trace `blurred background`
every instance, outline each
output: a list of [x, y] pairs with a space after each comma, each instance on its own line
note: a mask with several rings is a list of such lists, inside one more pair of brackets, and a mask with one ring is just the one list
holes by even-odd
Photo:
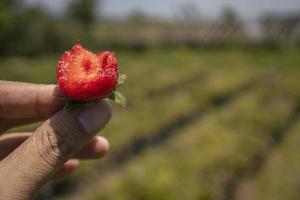
[[[163, 0], [159, 1], [135, 0], [127, 1], [115, 0], [0, 0], [0, 79], [38, 83], [55, 83], [56, 63], [60, 55], [77, 41], [93, 51], [110, 50], [116, 52], [121, 72], [127, 74], [128, 80], [121, 90], [128, 97], [128, 106], [123, 108], [113, 105], [113, 119], [106, 129], [100, 133], [110, 140], [110, 152], [104, 160], [94, 162], [84, 161], [79, 170], [69, 178], [47, 185], [36, 199], [143, 200], [177, 200], [188, 199], [207, 200], [253, 200], [300, 199], [300, 155], [300, 99], [300, 0], [294, 0]], [[37, 123], [12, 130], [34, 130]]]

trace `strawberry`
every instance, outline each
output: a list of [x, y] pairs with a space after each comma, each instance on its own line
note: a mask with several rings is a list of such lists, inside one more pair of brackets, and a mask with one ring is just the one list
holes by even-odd
[[70, 51], [66, 51], [61, 57], [57, 64], [57, 79], [59, 86], [63, 91], [66, 95], [69, 98], [76, 101], [91, 101], [100, 98], [110, 97], [115, 99], [116, 96], [119, 97], [120, 93], [114, 94], [115, 89], [116, 89], [120, 82], [119, 78], [124, 79], [124, 75], [119, 77], [119, 71], [117, 61], [113, 53], [108, 51], [101, 52], [97, 54], [95, 54], [86, 49], [82, 47], [80, 43], [76, 43]]

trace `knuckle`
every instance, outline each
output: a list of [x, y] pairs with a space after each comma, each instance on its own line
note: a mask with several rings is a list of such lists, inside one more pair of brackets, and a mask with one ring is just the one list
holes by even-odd
[[54, 165], [58, 163], [63, 163], [69, 159], [69, 158], [79, 145], [78, 139], [76, 139], [76, 135], [78, 135], [78, 131], [74, 129], [69, 129], [66, 127], [62, 126], [59, 128], [55, 127], [47, 126], [47, 128], [40, 127], [36, 133], [36, 140], [35, 144], [36, 146], [36, 150], [39, 155], [46, 163], [50, 165]]
[[40, 128], [37, 131], [34, 135], [34, 143], [36, 151], [39, 157], [40, 158], [46, 163], [51, 166], [55, 165], [60, 159], [61, 161], [63, 156], [62, 154], [58, 143], [56, 139], [51, 132], [51, 131]]

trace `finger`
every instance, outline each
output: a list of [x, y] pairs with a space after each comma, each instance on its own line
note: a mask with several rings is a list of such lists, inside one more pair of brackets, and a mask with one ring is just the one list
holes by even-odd
[[22, 118], [8, 119], [4, 119], [0, 118], [0, 134], [10, 129], [11, 128], [18, 126], [19, 126], [36, 122], [43, 120], [43, 118]]
[[61, 167], [60, 168], [53, 177], [54, 180], [56, 180], [64, 178], [68, 176], [72, 173], [79, 167], [80, 161], [77, 159], [71, 159], [69, 160]]
[[96, 136], [90, 140], [89, 143], [76, 153], [75, 158], [84, 159], [95, 159], [103, 157], [107, 153], [109, 148], [109, 144], [107, 140], [103, 137], [99, 136]]
[[[15, 133], [7, 135], [2, 136], [0, 139], [0, 160], [7, 156], [9, 154], [25, 141], [28, 137], [29, 137], [33, 134], [30, 132], [26, 132], [24, 133]], [[106, 139], [102, 139], [102, 137], [96, 136], [81, 150], [86, 158], [90, 158], [89, 155], [85, 155], [87, 151], [92, 151], [91, 156], [95, 157], [100, 155], [104, 155], [107, 150], [107, 146], [106, 144], [105, 143]], [[71, 174], [74, 170], [78, 168], [79, 164], [79, 160], [77, 159], [70, 159], [62, 166], [56, 174], [55, 173], [54, 179], [60, 179]], [[97, 151], [93, 150], [90, 150], [95, 148], [95, 143], [103, 143], [105, 146], [98, 147]]]
[[11, 134], [5, 135], [0, 137], [0, 160], [1, 160], [8, 155], [25, 141], [32, 133], [14, 133], [16, 134]]
[[63, 105], [63, 101], [56, 97], [63, 95], [61, 90], [55, 85], [51, 85], [33, 84], [17, 82], [4, 81], [0, 81], [0, 95], [6, 98], [0, 98], [0, 118], [29, 118], [44, 117], [48, 117], [59, 110]]
[[[109, 144], [107, 140], [103, 137], [99, 136], [95, 136], [81, 149], [75, 154], [74, 158], [83, 159], [94, 159], [103, 157], [107, 152], [109, 148]], [[7, 134], [0, 137], [0, 160], [1, 160], [12, 152], [19, 146], [28, 138], [33, 134], [30, 132], [25, 132], [23, 133], [17, 133]]]
[[45, 122], [36, 130], [34, 134], [23, 143], [19, 147], [0, 162], [0, 180], [8, 180], [4, 183], [0, 181], [0, 188], [4, 188], [3, 194], [7, 194], [6, 199], [13, 197], [8, 195], [19, 193], [23, 195], [25, 194], [24, 199], [29, 199], [48, 181], [52, 178], [59, 168], [86, 144], [100, 128], [101, 130], [109, 120], [111, 116], [110, 110], [106, 102], [101, 101], [98, 103], [90, 107], [80, 110], [76, 110], [64, 109], [58, 112]]

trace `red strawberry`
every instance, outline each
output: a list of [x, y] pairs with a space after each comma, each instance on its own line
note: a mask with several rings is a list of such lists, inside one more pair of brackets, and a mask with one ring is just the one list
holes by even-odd
[[118, 67], [117, 61], [113, 53], [106, 51], [102, 52], [97, 55], [82, 47], [81, 44], [77, 43], [72, 48], [70, 51], [66, 51], [61, 57], [57, 64], [57, 80], [60, 87], [69, 98], [79, 101], [94, 100], [98, 98], [102, 98], [111, 95], [118, 85], [119, 72]]

